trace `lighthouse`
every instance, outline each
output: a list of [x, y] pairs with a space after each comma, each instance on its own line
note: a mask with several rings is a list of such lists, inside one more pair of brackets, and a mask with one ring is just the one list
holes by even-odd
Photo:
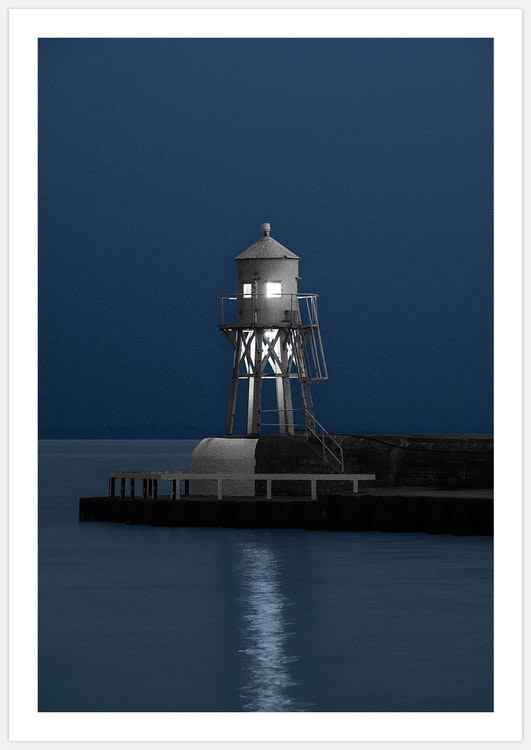
[[[299, 256], [272, 238], [270, 224], [263, 223], [261, 238], [236, 257], [236, 293], [218, 296], [219, 328], [230, 342], [233, 354], [225, 435], [205, 438], [194, 449], [191, 461], [191, 472], [198, 474], [224, 473], [238, 478], [226, 479], [227, 494], [252, 498], [255, 494], [254, 475], [263, 472], [289, 474], [345, 472], [342, 445], [316, 419], [310, 386], [328, 379], [317, 313], [317, 294], [299, 292]], [[208, 495], [215, 491], [212, 481], [208, 478], [191, 481], [191, 495]]]
[[219, 296], [219, 327], [233, 346], [233, 359], [226, 431], [227, 436], [234, 435], [237, 400], [243, 396], [246, 400], [244, 435], [257, 436], [269, 429], [284, 435], [303, 433], [309, 437], [322, 430], [315, 416], [310, 385], [327, 380], [327, 372], [317, 314], [317, 294], [300, 293], [298, 289], [300, 257], [271, 237], [270, 225], [264, 222], [260, 239], [236, 257], [236, 294]]

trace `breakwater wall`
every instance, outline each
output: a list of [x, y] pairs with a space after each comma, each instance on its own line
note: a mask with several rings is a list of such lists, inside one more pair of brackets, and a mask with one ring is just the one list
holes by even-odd
[[493, 535], [493, 507], [492, 492], [446, 492], [396, 488], [390, 493], [367, 492], [356, 495], [325, 495], [314, 501], [308, 499], [290, 498], [267, 500], [259, 499], [227, 498], [220, 500], [208, 498], [189, 498], [184, 500], [101, 497], [79, 499], [79, 521], [98, 521], [163, 526], [206, 526], [240, 528], [273, 528], [342, 531], [420, 532], [438, 534], [473, 535]]
[[[431, 435], [333, 435], [343, 449], [345, 473], [370, 473], [376, 476], [374, 487], [422, 487], [452, 489], [493, 488], [493, 463], [494, 445], [492, 435]], [[272, 435], [259, 437], [256, 447], [256, 473], [322, 473], [331, 472], [335, 469], [324, 461], [318, 446], [303, 438]]]

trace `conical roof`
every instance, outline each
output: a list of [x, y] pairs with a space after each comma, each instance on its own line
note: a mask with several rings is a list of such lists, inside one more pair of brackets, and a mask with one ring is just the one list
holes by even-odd
[[297, 255], [285, 247], [269, 236], [269, 224], [263, 224], [262, 229], [265, 235], [259, 240], [235, 258], [235, 260], [245, 259], [268, 258], [283, 258], [300, 259]]

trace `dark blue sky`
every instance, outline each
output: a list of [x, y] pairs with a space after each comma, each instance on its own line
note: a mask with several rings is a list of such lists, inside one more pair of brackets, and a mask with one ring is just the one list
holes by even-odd
[[301, 256], [301, 291], [316, 292], [330, 381], [314, 388], [316, 415], [329, 431], [359, 433], [492, 432], [493, 368], [493, 44], [488, 39], [162, 39], [41, 39], [39, 45], [39, 428], [40, 437], [198, 437], [223, 433], [230, 385], [232, 348], [217, 328], [216, 294], [235, 292], [235, 256], [260, 237], [260, 223], [270, 221], [274, 238]]

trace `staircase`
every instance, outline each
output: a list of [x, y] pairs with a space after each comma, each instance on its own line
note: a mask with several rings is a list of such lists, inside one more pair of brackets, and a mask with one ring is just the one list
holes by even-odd
[[314, 414], [305, 410], [305, 415], [306, 427], [308, 435], [319, 443], [322, 449], [322, 453], [324, 460], [334, 468], [336, 472], [344, 473], [344, 460], [342, 446], [326, 430], [317, 420]]
[[[308, 360], [308, 351], [307, 342], [312, 343], [313, 326], [302, 326], [293, 337], [293, 355], [299, 376], [306, 433], [307, 437], [318, 442], [320, 446], [324, 460], [333, 467], [336, 472], [344, 473], [344, 464], [343, 451], [340, 445], [316, 419], [311, 391], [311, 383], [325, 378], [319, 377], [312, 377], [312, 369]], [[315, 358], [315, 348], [311, 346], [312, 354]]]

